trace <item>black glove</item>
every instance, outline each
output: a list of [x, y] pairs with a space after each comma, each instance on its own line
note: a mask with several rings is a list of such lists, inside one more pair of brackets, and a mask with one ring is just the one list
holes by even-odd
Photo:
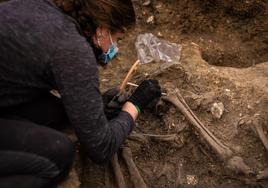
[[161, 88], [157, 80], [144, 80], [134, 92], [130, 97], [128, 101], [129, 101], [139, 108], [141, 111], [150, 103], [161, 96]]
[[113, 100], [118, 93], [119, 91], [119, 87], [117, 87], [112, 89], [111, 89], [105, 92], [102, 96], [103, 103], [104, 107], [104, 111], [107, 119], [109, 120], [112, 119], [118, 115], [121, 110], [123, 104], [117, 101], [117, 99]]

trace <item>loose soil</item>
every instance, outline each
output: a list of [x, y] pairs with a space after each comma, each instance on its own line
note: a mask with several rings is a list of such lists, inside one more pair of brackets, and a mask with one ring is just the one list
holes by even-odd
[[[138, 118], [134, 132], [139, 133], [156, 134], [163, 135], [177, 133], [180, 143], [132, 140], [128, 139], [125, 145], [131, 148], [135, 162], [148, 187], [174, 187], [177, 176], [178, 165], [181, 165], [181, 174], [183, 181], [180, 187], [268, 187], [268, 180], [257, 181], [256, 173], [268, 167], [268, 153], [263, 146], [252, 127], [252, 122], [257, 119], [262, 124], [267, 136], [268, 124], [268, 0], [260, 0], [235, 1], [227, 0], [153, 0], [148, 3], [138, 0], [133, 0], [137, 15], [137, 26], [129, 32], [124, 40], [119, 43], [120, 52], [116, 59], [104, 68], [100, 68], [101, 80], [101, 90], [105, 90], [120, 84], [133, 63], [137, 57], [134, 44], [138, 33], [152, 33], [160, 38], [182, 45], [182, 54], [180, 64], [175, 64], [165, 69], [161, 69], [161, 63], [152, 63], [141, 66], [131, 82], [137, 83], [146, 78], [158, 79], [165, 92], [171, 92], [179, 88], [187, 103], [200, 119], [218, 138], [232, 149], [237, 155], [241, 156], [255, 173], [249, 176], [231, 172], [217, 157], [182, 114], [169, 104], [165, 104], [166, 108], [157, 113], [151, 109], [147, 109]], [[97, 165], [80, 155], [81, 159], [76, 166], [80, 179], [82, 187], [116, 187], [113, 172], [110, 165]], [[216, 102], [222, 102], [225, 106], [223, 115], [219, 120], [211, 114], [211, 105]], [[119, 159], [128, 187], [133, 187], [125, 164], [119, 153]], [[162, 70], [156, 75], [157, 70]]]

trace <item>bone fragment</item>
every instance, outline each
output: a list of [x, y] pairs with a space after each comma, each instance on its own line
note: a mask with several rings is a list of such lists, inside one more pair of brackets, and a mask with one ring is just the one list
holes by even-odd
[[259, 180], [268, 179], [268, 168], [264, 169], [264, 170], [259, 172], [257, 176], [258, 181]]
[[112, 160], [111, 160], [115, 176], [117, 184], [119, 188], [126, 188], [126, 185], [123, 174], [120, 167], [118, 160], [118, 155], [116, 152], [112, 158]]
[[134, 133], [129, 136], [134, 137], [138, 137], [142, 136], [157, 140], [162, 141], [174, 141], [177, 137], [177, 135], [176, 134], [162, 135], [148, 134], [144, 134]]
[[147, 140], [142, 142], [147, 143], [148, 143], [148, 138], [152, 140], [166, 142], [175, 143], [177, 145], [182, 146], [183, 144], [181, 140], [180, 142], [178, 135], [176, 134], [163, 135], [147, 134], [136, 133], [132, 133], [129, 137], [130, 139], [143, 140]]
[[137, 141], [141, 142], [145, 145], [149, 143], [148, 138], [141, 134], [140, 134], [133, 133], [129, 135], [128, 139]]
[[[254, 126], [258, 136], [262, 142], [268, 153], [268, 140], [265, 135], [264, 132], [262, 125], [259, 123], [254, 123]], [[257, 175], [257, 179], [259, 180], [268, 179], [268, 168], [264, 169], [264, 170], [259, 172]]]
[[147, 186], [144, 181], [137, 168], [133, 160], [132, 153], [130, 149], [131, 148], [125, 147], [123, 149], [122, 155], [125, 161], [130, 174], [131, 180], [134, 186], [134, 188], [147, 188]]
[[243, 158], [236, 156], [232, 157], [232, 158], [228, 160], [227, 164], [228, 168], [239, 174], [240, 173], [242, 173], [248, 175], [253, 173], [253, 172], [248, 165], [246, 165], [243, 159]]
[[173, 182], [173, 178], [171, 176], [171, 172], [170, 174], [171, 169], [171, 165], [167, 162], [166, 161], [163, 167], [161, 171], [160, 169], [160, 172], [156, 175], [157, 179], [158, 179], [163, 176], [165, 176], [169, 182]]
[[267, 151], [268, 153], [268, 140], [265, 135], [264, 132], [263, 128], [261, 124], [254, 124], [256, 131], [259, 137]]

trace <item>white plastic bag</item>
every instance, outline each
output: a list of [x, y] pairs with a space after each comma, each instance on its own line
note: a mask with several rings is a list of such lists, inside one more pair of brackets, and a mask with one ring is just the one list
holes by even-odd
[[181, 45], [176, 44], [162, 39], [158, 39], [157, 37], [150, 33], [144, 33], [146, 34], [142, 34], [138, 35], [135, 45], [138, 55], [138, 59], [139, 59], [141, 63], [148, 63], [154, 61], [158, 62], [162, 60], [168, 63], [172, 63], [172, 64], [181, 62], [180, 61], [181, 51]]

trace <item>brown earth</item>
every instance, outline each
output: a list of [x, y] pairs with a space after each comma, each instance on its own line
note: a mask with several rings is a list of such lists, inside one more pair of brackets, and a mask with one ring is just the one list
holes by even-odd
[[[120, 44], [120, 53], [114, 61], [104, 68], [100, 68], [101, 78], [101, 89], [104, 90], [119, 85], [137, 57], [134, 45], [137, 34], [150, 32], [159, 37], [183, 46], [181, 62], [161, 71], [157, 74], [152, 74], [161, 68], [162, 63], [152, 63], [141, 66], [132, 82], [137, 83], [142, 79], [151, 77], [159, 80], [164, 91], [171, 92], [179, 88], [187, 103], [200, 119], [215, 135], [219, 139], [231, 148], [235, 154], [241, 156], [254, 172], [250, 175], [237, 174], [227, 169], [225, 165], [208, 146], [184, 116], [171, 105], [167, 104], [161, 113], [156, 113], [152, 110], [147, 110], [138, 118], [135, 130], [136, 133], [156, 134], [158, 135], [177, 134], [180, 143], [152, 141], [145, 142], [140, 140], [127, 139], [126, 145], [131, 148], [135, 162], [148, 187], [175, 187], [178, 163], [181, 167], [182, 182], [180, 187], [268, 187], [268, 180], [257, 180], [256, 174], [268, 166], [268, 153], [254, 131], [252, 124], [256, 120], [263, 125], [267, 138], [268, 124], [268, 1], [262, 0], [233, 1], [229, 0], [182, 0], [178, 1], [168, 0], [153, 0], [148, 3], [138, 0], [134, 1], [137, 15], [137, 27], [129, 32], [126, 37]], [[81, 155], [74, 169], [78, 172], [82, 187], [116, 187], [113, 171], [110, 165], [96, 165]], [[216, 102], [221, 102], [225, 105], [223, 115], [219, 120], [211, 114], [211, 105]], [[128, 187], [133, 187], [127, 169], [119, 150], [119, 159]], [[75, 187], [79, 186], [66, 182], [65, 187]], [[78, 178], [72, 175], [68, 182]], [[153, 15], [151, 22], [147, 19]]]

